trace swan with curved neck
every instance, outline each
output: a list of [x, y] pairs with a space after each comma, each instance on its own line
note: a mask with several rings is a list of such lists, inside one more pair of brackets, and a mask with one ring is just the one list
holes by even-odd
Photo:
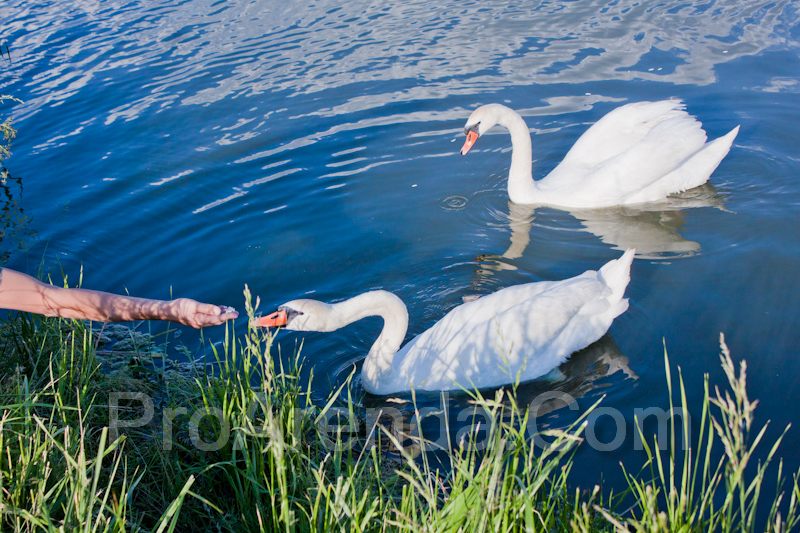
[[575, 352], [594, 342], [604, 335], [616, 316], [624, 312], [628, 305], [624, 295], [634, 251], [629, 249], [620, 259], [610, 261], [597, 271], [590, 270], [578, 276], [561, 281], [532, 283], [508, 287], [452, 309], [440, 321], [401, 347], [409, 322], [406, 306], [398, 297], [388, 291], [370, 291], [341, 302], [331, 304], [309, 299], [294, 300], [281, 305], [276, 312], [258, 319], [257, 325], [264, 327], [284, 327], [289, 330], [327, 332], [334, 331], [368, 316], [380, 316], [384, 322], [382, 330], [365, 359], [361, 373], [364, 389], [374, 394], [387, 394], [415, 389], [431, 391], [495, 387], [514, 382], [529, 381], [550, 372]]
[[367, 317], [375, 316], [382, 317], [384, 324], [383, 329], [371, 348], [362, 368], [362, 376], [365, 384], [378, 383], [382, 376], [390, 371], [395, 354], [399, 349], [408, 329], [408, 311], [402, 300], [390, 292], [378, 290], [367, 292], [338, 303], [331, 304], [309, 299], [294, 300], [284, 304], [274, 313], [259, 320], [258, 324], [263, 327], [276, 327], [283, 326], [290, 330], [301, 331], [332, 332]]
[[530, 133], [521, 115], [501, 104], [490, 104], [479, 107], [470, 116], [465, 125], [466, 140], [460, 152], [465, 156], [480, 137], [497, 124], [510, 132], [512, 143], [512, 158], [508, 176], [508, 195], [512, 202], [523, 204], [537, 204], [581, 208], [593, 208], [652, 202], [705, 183], [728, 152], [739, 130], [738, 126], [724, 136], [709, 142], [700, 122], [685, 112], [683, 103], [677, 99], [653, 102], [641, 102], [624, 105], [610, 112], [585, 132], [576, 142], [558, 166], [541, 180], [534, 181], [532, 175], [532, 149]]

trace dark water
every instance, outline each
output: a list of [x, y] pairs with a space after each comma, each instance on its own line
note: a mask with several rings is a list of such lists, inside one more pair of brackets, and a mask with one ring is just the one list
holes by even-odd
[[[264, 311], [299, 296], [338, 300], [376, 287], [394, 291], [407, 302], [411, 317], [409, 337], [424, 330], [465, 298], [517, 283], [566, 278], [603, 263], [634, 243], [643, 253], [633, 266], [629, 311], [616, 321], [602, 347], [564, 371], [552, 384], [580, 395], [583, 406], [607, 393], [604, 404], [621, 410], [630, 424], [634, 407], [667, 406], [662, 359], [662, 338], [696, 399], [705, 371], [719, 384], [717, 336], [724, 331], [735, 356], [749, 359], [750, 392], [761, 400], [759, 420], [772, 419], [776, 430], [794, 419], [800, 409], [798, 308], [800, 300], [800, 156], [797, 139], [800, 121], [800, 15], [794, 2], [544, 2], [513, 7], [487, 2], [398, 3], [143, 1], [34, 2], [7, 0], [0, 6], [0, 37], [10, 48], [11, 60], [1, 59], [0, 91], [25, 101], [11, 108], [19, 133], [9, 165], [13, 200], [3, 216], [16, 220], [3, 242], [12, 267], [34, 272], [43, 260], [46, 270], [76, 278], [83, 264], [85, 286], [158, 298], [176, 294], [241, 307], [244, 283], [261, 297]], [[506, 135], [488, 135], [467, 159], [457, 155], [466, 116], [480, 103], [502, 102], [522, 112], [534, 134], [534, 175], [545, 175], [589, 125], [621, 103], [680, 96], [714, 138], [742, 124], [735, 145], [706, 187], [646, 211], [622, 210], [576, 213], [509, 206], [504, 188], [511, 147]], [[343, 380], [366, 353], [381, 324], [368, 320], [334, 334], [306, 336], [305, 353], [320, 398]], [[581, 483], [617, 478], [618, 461], [632, 453], [628, 444], [612, 454], [583, 450], [575, 474]], [[783, 453], [797, 467], [800, 432], [791, 431]], [[299, 337], [281, 334], [285, 350]]]

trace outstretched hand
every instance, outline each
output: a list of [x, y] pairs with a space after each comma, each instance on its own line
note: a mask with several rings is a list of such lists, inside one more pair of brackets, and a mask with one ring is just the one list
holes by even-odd
[[185, 325], [195, 328], [199, 328], [219, 325], [228, 320], [234, 319], [238, 317], [238, 312], [234, 309], [229, 307], [203, 303], [187, 298], [178, 298], [170, 302], [170, 307], [172, 307], [176, 320]]

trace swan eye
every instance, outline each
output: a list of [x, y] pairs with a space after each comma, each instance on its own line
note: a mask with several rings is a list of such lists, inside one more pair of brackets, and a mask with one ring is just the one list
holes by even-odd
[[300, 311], [287, 307], [280, 307], [279, 310], [282, 310], [286, 312], [287, 322], [287, 323], [298, 316], [304, 315], [304, 312]]
[[465, 135], [472, 131], [478, 132], [478, 128], [481, 122], [479, 121], [474, 124], [466, 127], [465, 126], [464, 133]]

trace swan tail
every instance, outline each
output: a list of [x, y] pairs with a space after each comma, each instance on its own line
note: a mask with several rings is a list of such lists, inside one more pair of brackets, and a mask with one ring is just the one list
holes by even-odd
[[628, 308], [628, 301], [623, 297], [630, 280], [630, 270], [635, 254], [635, 249], [629, 249], [618, 259], [610, 261], [600, 268], [599, 273], [599, 277], [611, 291], [610, 295], [607, 298], [615, 312], [616, 317]]
[[703, 164], [707, 167], [703, 170], [709, 177], [729, 152], [733, 142], [738, 134], [740, 127], [738, 125], [725, 135], [716, 139], [705, 146], [698, 155], [703, 155]]
[[680, 183], [681, 191], [701, 185], [706, 182], [729, 152], [733, 142], [737, 135], [740, 127], [738, 125], [727, 134], [708, 143], [699, 151], [675, 171], [682, 178]]
[[678, 193], [705, 184], [728, 153], [741, 127], [737, 126], [725, 135], [703, 145], [703, 147], [692, 155], [672, 171], [652, 185], [644, 189], [627, 199], [626, 203], [637, 203], [657, 200], [667, 195]]

